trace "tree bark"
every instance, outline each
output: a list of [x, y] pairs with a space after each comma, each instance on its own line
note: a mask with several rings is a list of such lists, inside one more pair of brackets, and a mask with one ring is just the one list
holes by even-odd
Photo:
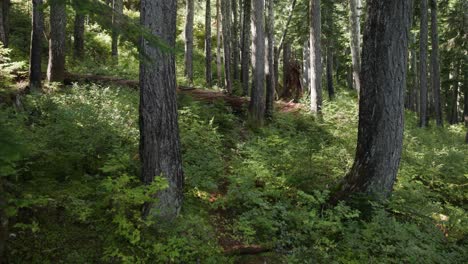
[[232, 49], [233, 59], [232, 64], [233, 62], [233, 78], [237, 80], [239, 79], [239, 42], [239, 25], [238, 4], [238, 0], [232, 0], [231, 4], [232, 4], [233, 23], [231, 41], [232, 39], [232, 45], [231, 43]]
[[186, 0], [186, 12], [185, 35], [185, 55], [184, 59], [185, 63], [185, 67], [184, 74], [188, 79], [189, 83], [193, 83], [193, 35], [194, 13], [194, 0]]
[[440, 83], [440, 65], [439, 58], [440, 60], [439, 51], [439, 39], [438, 35], [437, 14], [437, 0], [431, 0], [431, 31], [432, 53], [431, 57], [432, 61], [431, 65], [432, 67], [432, 83], [433, 87], [434, 107], [436, 119], [437, 126], [442, 127], [443, 123], [441, 100]]
[[212, 71], [211, 67], [212, 57], [212, 53], [211, 32], [211, 0], [206, 0], [205, 26], [205, 77], [207, 85], [210, 87], [212, 86]]
[[85, 15], [79, 10], [75, 10], [76, 14], [75, 13], [74, 28], [74, 54], [75, 58], [80, 60], [83, 59], [84, 53], [84, 42], [85, 20]]
[[310, 52], [311, 66], [310, 75], [311, 73], [310, 81], [311, 79], [310, 100], [311, 100], [310, 105], [311, 112], [317, 114], [321, 114], [322, 106], [322, 72], [321, 39], [321, 17], [320, 0], [310, 0], [310, 18], [311, 22], [310, 27]]
[[216, 20], [217, 40], [217, 51], [216, 55], [217, 55], [216, 59], [217, 65], [217, 70], [218, 86], [222, 86], [223, 85], [222, 74], [222, 67], [221, 46], [221, 37], [222, 39], [221, 30], [221, 22], [220, 1], [222, 0], [216, 0]]
[[228, 94], [232, 94], [232, 90], [231, 59], [231, 36], [232, 38], [231, 31], [231, 9], [230, 0], [222, 0], [221, 8], [222, 18], [222, 29], [223, 39], [224, 57], [225, 89]]
[[264, 0], [253, 0], [252, 5], [253, 14], [252, 27], [252, 36], [253, 40], [252, 53], [253, 77], [253, 83], [251, 93], [251, 97], [249, 109], [249, 115], [252, 125], [257, 126], [262, 126], [264, 121], [265, 109], [265, 44], [264, 21]]
[[243, 93], [244, 96], [248, 95], [249, 91], [249, 77], [250, 57], [250, 53], [251, 37], [250, 33], [251, 21], [251, 0], [244, 0], [243, 10], [243, 16], [244, 14], [243, 21], [242, 45], [241, 58], [241, 78]]
[[420, 96], [420, 114], [419, 127], [427, 127], [427, 108], [428, 110], [427, 103], [428, 98], [427, 77], [427, 56], [428, 34], [428, 23], [427, 12], [428, 8], [427, 5], [427, 0], [421, 0], [421, 13], [420, 36]]
[[460, 69], [458, 63], [454, 63], [453, 70], [454, 71], [450, 73], [449, 78], [452, 81], [453, 85], [453, 90], [451, 95], [452, 95], [449, 106], [450, 106], [448, 122], [453, 125], [453, 124], [457, 124], [459, 121], [458, 111], [459, 91], [459, 75]]
[[7, 216], [5, 210], [6, 205], [7, 207], [7, 202], [3, 188], [3, 183], [1, 179], [0, 177], [0, 264], [5, 263], [7, 262], [3, 262], [6, 245], [8, 237], [8, 226], [9, 220]]
[[44, 24], [43, 11], [43, 0], [32, 0], [32, 29], [31, 36], [30, 57], [29, 80], [29, 85], [31, 90], [36, 91], [40, 91], [42, 86], [41, 85], [42, 76], [41, 65], [42, 41], [43, 39]]
[[283, 98], [288, 98], [292, 96], [292, 94], [290, 91], [290, 87], [288, 87], [290, 83], [290, 74], [291, 54], [291, 45], [287, 40], [284, 44], [283, 53], [283, 90], [281, 94], [282, 99]]
[[326, 60], [327, 64], [326, 68], [327, 84], [327, 88], [330, 101], [331, 100], [335, 99], [334, 98], [335, 93], [333, 81], [333, 53], [330, 43], [329, 46], [327, 48], [327, 55]]
[[268, 0], [268, 14], [266, 26], [267, 36], [268, 41], [267, 54], [267, 62], [266, 91], [266, 105], [265, 112], [266, 118], [272, 118], [274, 110], [273, 106], [274, 102], [275, 84], [274, 58], [274, 24], [275, 20], [274, 13], [274, 0]]
[[112, 32], [112, 37], [111, 52], [112, 58], [115, 63], [118, 63], [118, 59], [119, 53], [118, 55], [119, 33], [119, 29], [121, 22], [120, 22], [122, 14], [123, 14], [123, 0], [113, 0], [113, 4], [112, 23], [113, 27]]
[[362, 5], [361, 0], [350, 0], [350, 7], [351, 37], [351, 53], [352, 57], [353, 77], [353, 86], [355, 90], [359, 93], [360, 89], [360, 82], [361, 58], [361, 34], [360, 21]]
[[305, 92], [310, 92], [310, 61], [310, 53], [309, 40], [306, 40], [303, 47], [303, 76], [302, 80], [303, 86]]
[[61, 82], [64, 80], [65, 70], [66, 42], [66, 20], [67, 18], [65, 0], [50, 0], [50, 28], [49, 53], [49, 59], [47, 73], [47, 80], [50, 82]]
[[360, 193], [367, 195], [376, 200], [386, 199], [391, 194], [398, 170], [401, 156], [402, 148], [404, 123], [404, 93], [406, 82], [408, 37], [410, 28], [411, 0], [368, 0], [368, 19], [364, 35], [361, 80], [361, 91], [359, 115], [358, 141], [355, 161], [351, 170], [331, 200], [332, 204], [347, 199], [354, 194]]
[[4, 47], [8, 47], [8, 20], [9, 0], [0, 0], [0, 42], [2, 42]]
[[[140, 51], [149, 58], [149, 62], [140, 62], [140, 158], [142, 163], [141, 172], [141, 179], [146, 184], [151, 184], [155, 177], [165, 177], [168, 182], [168, 188], [157, 193], [158, 203], [154, 205], [147, 204], [144, 208], [143, 215], [159, 216], [169, 220], [177, 216], [182, 206], [184, 177], [183, 176], [180, 146], [176, 93], [175, 57], [173, 53], [165, 52], [143, 40]], [[177, 0], [162, 0], [158, 1], [148, 0], [141, 0], [141, 24], [171, 47], [175, 48]]]

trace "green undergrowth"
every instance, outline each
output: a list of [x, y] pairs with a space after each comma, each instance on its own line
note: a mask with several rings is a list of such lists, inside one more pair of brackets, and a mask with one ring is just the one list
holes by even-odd
[[386, 205], [375, 205], [370, 216], [362, 217], [363, 213], [345, 204], [326, 209], [324, 205], [331, 190], [348, 171], [353, 161], [357, 131], [357, 111], [355, 94], [341, 89], [334, 102], [325, 102], [323, 120], [318, 120], [306, 113], [276, 113], [274, 120], [261, 129], [250, 130], [240, 115], [221, 102], [205, 104], [185, 95], [179, 95], [179, 122], [181, 134], [183, 162], [186, 181], [184, 207], [179, 218], [171, 224], [140, 218], [140, 209], [143, 202], [153, 201], [150, 194], [165, 187], [165, 181], [158, 181], [149, 187], [139, 183], [138, 130], [138, 93], [125, 88], [88, 85], [75, 85], [43, 94], [28, 94], [23, 101], [23, 109], [4, 108], [0, 109], [0, 172], [9, 197], [8, 212], [11, 217], [7, 259], [11, 263], [242, 263], [247, 259], [224, 255], [220, 237], [247, 245], [258, 245], [271, 251], [264, 257], [281, 263], [462, 263], [466, 258], [468, 225], [466, 211], [468, 148], [463, 144], [464, 128], [460, 126], [424, 129], [416, 129], [416, 117], [407, 112], [404, 150], [401, 168], [393, 197]]

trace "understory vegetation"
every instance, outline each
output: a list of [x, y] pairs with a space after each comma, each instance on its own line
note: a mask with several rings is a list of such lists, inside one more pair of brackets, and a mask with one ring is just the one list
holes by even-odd
[[[333, 78], [336, 91], [333, 101], [325, 95], [321, 116], [312, 115], [304, 107], [308, 98], [304, 97], [292, 112], [279, 107], [263, 127], [253, 127], [248, 123], [247, 105], [235, 107], [223, 100], [203, 101], [181, 90], [177, 97], [182, 160], [185, 180], [183, 205], [179, 216], [173, 222], [142, 216], [142, 206], [157, 202], [154, 194], [169, 187], [164, 177], [157, 177], [151, 185], [144, 185], [140, 179], [139, 91], [117, 82], [70, 80], [68, 75], [63, 83], [46, 83], [41, 92], [25, 89], [30, 32], [29, 2], [14, 1], [10, 16], [16, 31], [11, 32], [9, 48], [0, 47], [0, 191], [7, 204], [2, 208], [9, 220], [4, 263], [299, 263], [466, 263], [468, 256], [468, 145], [464, 143], [467, 127], [461, 123], [439, 127], [432, 123], [426, 128], [418, 128], [418, 115], [406, 109], [403, 150], [400, 168], [391, 198], [384, 203], [339, 202], [335, 207], [328, 203], [330, 196], [351, 169], [355, 156], [358, 125], [358, 96], [343, 79]], [[86, 22], [85, 57], [79, 60], [73, 57], [71, 49], [67, 49], [66, 73], [99, 76], [112, 76], [119, 80], [138, 80], [140, 59], [137, 48], [122, 33], [119, 43], [119, 63], [114, 64], [110, 55], [111, 32], [91, 20]], [[221, 93], [222, 84], [213, 79], [213, 87], [205, 87], [203, 21], [200, 15], [195, 21], [193, 64], [194, 81], [184, 78], [184, 43], [181, 36], [183, 20], [177, 20], [176, 64], [178, 84]], [[244, 99], [240, 81], [234, 80], [233, 97]], [[125, 14], [137, 22], [139, 14], [126, 8]], [[73, 22], [67, 25], [67, 35], [73, 35]], [[285, 23], [287, 14], [279, 14], [281, 25]], [[300, 14], [294, 16], [293, 25], [299, 24]], [[47, 43], [44, 38], [43, 54], [47, 54]], [[43, 59], [42, 68], [44, 73], [48, 62]], [[213, 58], [212, 68], [217, 69]], [[71, 37], [66, 44], [71, 47]], [[346, 74], [344, 67], [338, 70]]]
[[179, 95], [179, 111], [186, 183], [184, 208], [175, 228], [167, 228], [164, 223], [141, 219], [139, 207], [151, 198], [148, 194], [165, 187], [162, 181], [146, 187], [138, 182], [138, 93], [125, 87], [109, 87], [90, 84], [69, 86], [40, 95], [34, 94], [26, 96], [21, 110], [2, 109], [1, 116], [3, 146], [1, 153], [2, 177], [7, 177], [10, 196], [8, 210], [15, 223], [10, 235], [8, 250], [11, 263], [39, 263], [60, 261], [64, 263], [111, 262], [137, 263], [157, 260], [162, 263], [202, 261], [206, 263], [226, 263], [235, 261], [238, 257], [223, 254], [223, 247], [238, 244], [258, 245], [268, 251], [267, 255], [282, 261], [303, 263], [305, 255], [318, 261], [343, 263], [372, 261], [389, 263], [397, 260], [412, 263], [462, 263], [466, 256], [468, 218], [465, 210], [468, 148], [457, 143], [463, 139], [463, 126], [453, 126], [446, 130], [435, 129], [426, 130], [414, 128], [415, 117], [408, 113], [402, 165], [392, 200], [384, 206], [375, 206], [371, 212], [364, 212], [343, 203], [333, 208], [325, 208], [329, 188], [337, 184], [352, 164], [357, 124], [355, 99], [350, 92], [342, 91], [335, 101], [326, 103], [323, 120], [316, 120], [307, 113], [278, 113], [274, 121], [264, 128], [253, 131], [224, 103], [207, 104], [195, 101], [188, 95]]

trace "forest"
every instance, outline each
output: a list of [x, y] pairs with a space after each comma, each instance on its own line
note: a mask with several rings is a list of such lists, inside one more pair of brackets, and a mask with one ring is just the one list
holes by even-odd
[[244, 263], [249, 264], [278, 263], [468, 263], [468, 0], [0, 0], [0, 264], [39, 263]]

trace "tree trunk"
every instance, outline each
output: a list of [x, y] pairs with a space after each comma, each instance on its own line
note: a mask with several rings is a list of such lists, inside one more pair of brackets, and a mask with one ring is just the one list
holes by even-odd
[[[411, 110], [417, 113], [419, 112], [418, 95], [418, 88], [419, 86], [418, 82], [419, 80], [418, 75], [417, 54], [417, 50], [412, 48], [410, 51], [412, 78], [408, 97], [409, 95], [410, 108]], [[416, 42], [416, 37], [413, 35], [411, 35], [411, 41], [414, 45]]]
[[310, 50], [311, 68], [310, 72], [311, 76], [310, 78], [311, 82], [310, 105], [311, 112], [316, 114], [320, 114], [322, 109], [322, 78], [321, 43], [321, 17], [320, 0], [310, 0], [310, 18], [311, 22], [310, 27]]
[[65, 68], [66, 44], [66, 18], [67, 20], [65, 0], [50, 0], [50, 28], [49, 53], [49, 59], [47, 73], [47, 80], [50, 82], [61, 82], [64, 80]]
[[303, 88], [305, 92], [310, 92], [310, 72], [309, 74], [310, 68], [310, 53], [309, 40], [308, 40], [304, 43], [303, 50], [303, 79], [302, 77]]
[[427, 79], [427, 56], [428, 34], [428, 24], [427, 11], [428, 9], [427, 4], [427, 0], [421, 0], [421, 13], [420, 36], [420, 96], [420, 114], [419, 127], [427, 127], [427, 108], [428, 110], [427, 103], [428, 98]]
[[74, 23], [74, 55], [76, 59], [83, 59], [84, 53], [84, 42], [85, 20], [85, 15], [79, 10], [75, 10], [76, 13]]
[[330, 101], [331, 100], [333, 100], [335, 94], [333, 80], [333, 52], [331, 46], [327, 47], [327, 56], [326, 60], [327, 64], [326, 68], [327, 84], [327, 88]]
[[453, 124], [457, 124], [459, 121], [458, 111], [459, 91], [459, 74], [460, 70], [459, 65], [458, 63], [454, 63], [453, 69], [453, 73], [450, 74], [449, 77], [453, 84], [453, 88], [452, 95], [449, 106], [450, 106], [448, 122], [453, 125]]
[[239, 25], [238, 4], [238, 0], [232, 0], [232, 9], [233, 19], [232, 34], [231, 38], [232, 44], [231, 43], [232, 49], [233, 59], [232, 64], [233, 62], [233, 78], [237, 80], [239, 79], [239, 66], [238, 68], [239, 62]]
[[[182, 206], [184, 177], [183, 176], [180, 146], [176, 94], [176, 84], [175, 57], [173, 53], [164, 52], [143, 40], [141, 47], [141, 53], [147, 56], [150, 61], [140, 62], [140, 158], [142, 163], [141, 172], [141, 179], [146, 184], [151, 184], [155, 177], [165, 177], [168, 182], [168, 188], [157, 193], [158, 205], [147, 204], [144, 208], [143, 215], [161, 216], [166, 219], [172, 219], [177, 216]], [[175, 48], [176, 28], [177, 0], [161, 0], [157, 2], [152, 0], [141, 0], [141, 24], [171, 47]]]
[[267, 35], [268, 43], [267, 52], [268, 56], [267, 61], [268, 61], [267, 65], [266, 96], [266, 104], [265, 113], [267, 118], [272, 118], [274, 109], [273, 103], [274, 104], [275, 83], [274, 60], [274, 20], [275, 22], [274, 13], [274, 0], [268, 0], [268, 14], [266, 26]]
[[351, 15], [350, 13], [351, 31], [351, 53], [352, 57], [353, 77], [353, 84], [355, 90], [359, 93], [360, 89], [360, 79], [361, 61], [360, 63], [361, 57], [361, 32], [360, 23], [361, 11], [362, 7], [361, 0], [350, 0], [350, 7]]
[[221, 22], [220, 1], [222, 0], [216, 0], [216, 20], [217, 40], [217, 55], [216, 53], [217, 70], [218, 86], [222, 86], [223, 85], [222, 74], [222, 67], [221, 46]]
[[212, 53], [211, 32], [211, 0], [206, 0], [206, 4], [205, 25], [205, 75], [207, 86], [210, 87], [212, 86], [212, 71], [211, 67], [212, 57]]
[[29, 85], [31, 90], [41, 91], [42, 72], [41, 71], [41, 60], [42, 44], [44, 27], [43, 8], [43, 0], [32, 0], [32, 29], [31, 36], [30, 57], [29, 80]]
[[252, 27], [252, 36], [253, 40], [252, 53], [253, 77], [253, 83], [251, 93], [251, 97], [249, 109], [249, 114], [250, 120], [254, 126], [262, 126], [264, 121], [265, 109], [265, 44], [264, 21], [264, 0], [253, 0], [252, 5], [253, 14]]
[[283, 98], [289, 98], [292, 96], [292, 92], [290, 91], [290, 87], [288, 87], [290, 83], [290, 74], [291, 54], [291, 46], [290, 44], [287, 40], [284, 44], [283, 53], [283, 90], [281, 94], [282, 99]]
[[434, 107], [436, 118], [436, 122], [439, 127], [443, 126], [442, 108], [441, 104], [440, 83], [440, 73], [439, 50], [439, 46], [437, 18], [437, 0], [431, 0], [431, 29], [432, 51], [432, 57], [431, 55], [432, 63], [431, 62], [432, 70], [432, 83], [433, 87]]
[[7, 216], [5, 210], [6, 205], [7, 207], [7, 202], [3, 188], [3, 183], [0, 177], [0, 264], [5, 263], [7, 262], [3, 262], [6, 245], [6, 244], [8, 237], [8, 226], [9, 220]]
[[123, 0], [113, 0], [113, 6], [112, 23], [113, 27], [112, 32], [112, 37], [111, 52], [112, 58], [115, 63], [118, 63], [118, 55], [119, 33], [119, 29], [121, 22], [120, 22], [122, 14], [123, 14]]
[[225, 84], [225, 89], [228, 94], [232, 94], [232, 87], [231, 64], [231, 36], [232, 38], [231, 31], [231, 9], [230, 0], [222, 0], [221, 8], [222, 18], [222, 30], [223, 36], [224, 58], [224, 62]]
[[241, 77], [243, 93], [244, 96], [248, 95], [249, 91], [249, 77], [250, 57], [251, 33], [250, 35], [251, 19], [251, 0], [244, 0], [243, 11], [244, 18], [243, 19], [242, 47], [241, 64]]
[[185, 55], [184, 59], [185, 63], [185, 68], [184, 73], [188, 80], [190, 84], [193, 83], [193, 35], [194, 13], [194, 0], [186, 0], [186, 12], [185, 35]]
[[4, 47], [7, 47], [8, 45], [8, 34], [7, 30], [8, 26], [7, 25], [8, 17], [9, 1], [5, 0], [0, 0], [0, 42], [2, 42]]
[[368, 0], [368, 18], [364, 38], [361, 78], [361, 90], [359, 116], [358, 141], [355, 162], [350, 172], [346, 177], [339, 190], [331, 200], [332, 204], [345, 199], [357, 193], [368, 195], [377, 200], [386, 198], [391, 194], [398, 170], [401, 156], [404, 124], [404, 93], [406, 82], [408, 37], [410, 28], [411, 0]]

